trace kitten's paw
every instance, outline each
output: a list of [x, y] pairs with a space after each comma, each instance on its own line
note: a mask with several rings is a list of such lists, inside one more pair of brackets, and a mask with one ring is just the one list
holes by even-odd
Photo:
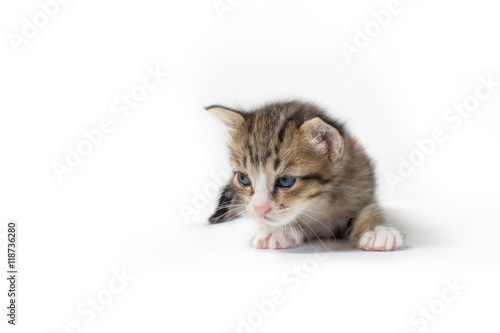
[[366, 231], [361, 237], [359, 241], [358, 246], [360, 248], [367, 251], [391, 251], [400, 248], [403, 244], [403, 237], [401, 233], [396, 229], [392, 227], [382, 226], [377, 226], [374, 230]]
[[259, 249], [283, 249], [292, 248], [297, 246], [303, 242], [304, 235], [299, 231], [293, 228], [278, 228], [271, 230], [266, 229], [258, 232], [251, 238], [249, 242], [252, 247]]

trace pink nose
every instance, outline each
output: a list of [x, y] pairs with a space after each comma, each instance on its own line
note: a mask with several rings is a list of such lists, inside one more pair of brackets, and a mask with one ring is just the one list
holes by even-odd
[[266, 204], [262, 204], [264, 205], [254, 205], [253, 207], [256, 213], [262, 216], [263, 217], [265, 217], [271, 210], [272, 209], [270, 205]]

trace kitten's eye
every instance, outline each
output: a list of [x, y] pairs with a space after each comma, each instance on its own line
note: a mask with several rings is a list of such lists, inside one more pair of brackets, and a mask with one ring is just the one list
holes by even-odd
[[276, 183], [278, 187], [286, 189], [291, 187], [294, 183], [295, 182], [295, 178], [290, 176], [286, 176], [278, 178]]
[[241, 186], [246, 187], [247, 187], [251, 185], [251, 182], [248, 176], [247, 175], [240, 172], [238, 172], [237, 175], [238, 180]]

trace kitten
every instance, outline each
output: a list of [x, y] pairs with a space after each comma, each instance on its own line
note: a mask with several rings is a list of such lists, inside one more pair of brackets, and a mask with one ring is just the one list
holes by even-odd
[[349, 238], [354, 246], [365, 250], [384, 251], [394, 250], [402, 246], [403, 238], [399, 231], [387, 225], [382, 212], [376, 201], [373, 165], [361, 145], [349, 134], [344, 125], [332, 119], [322, 110], [313, 104], [296, 101], [269, 104], [248, 113], [219, 106], [211, 106], [206, 109], [222, 120], [228, 128], [229, 135], [230, 161], [235, 176], [223, 190], [215, 213], [208, 219], [212, 223], [225, 222], [246, 214], [256, 220], [261, 229], [249, 240], [252, 246], [261, 249], [281, 249], [295, 247], [308, 239], [344, 236]]

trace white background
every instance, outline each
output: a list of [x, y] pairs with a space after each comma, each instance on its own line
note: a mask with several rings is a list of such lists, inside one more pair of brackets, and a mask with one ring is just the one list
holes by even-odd
[[[3, 1], [0, 6], [0, 175], [1, 267], [6, 267], [5, 234], [8, 220], [19, 221], [18, 244], [19, 265], [18, 326], [6, 325], [7, 283], [2, 277], [0, 296], [2, 332], [63, 332], [75, 322], [79, 332], [237, 332], [241, 321], [254, 316], [254, 326], [239, 332], [450, 332], [497, 331], [500, 292], [498, 162], [500, 86], [455, 129], [442, 119], [447, 109], [473, 95], [481, 76], [500, 82], [499, 7], [491, 0], [459, 1], [401, 0], [399, 13], [348, 62], [340, 47], [344, 43], [353, 44], [356, 31], [375, 19], [369, 13], [386, 9], [390, 1], [237, 0], [221, 19], [211, 1], [69, 1], [36, 34], [15, 50], [8, 37], [22, 32], [23, 25], [42, 9], [36, 0]], [[408, 234], [405, 249], [391, 253], [370, 253], [353, 249], [345, 242], [316, 243], [293, 250], [265, 251], [248, 248], [247, 241], [255, 226], [248, 220], [218, 225], [206, 224], [215, 203], [212, 174], [226, 170], [228, 165], [223, 126], [201, 108], [210, 104], [250, 107], [275, 99], [297, 97], [318, 102], [345, 122], [366, 147], [378, 166], [380, 203], [387, 208], [389, 219]], [[65, 161], [68, 146], [74, 148], [85, 138], [81, 131], [95, 129], [103, 118], [111, 119], [116, 127], [60, 182], [51, 164]], [[444, 129], [448, 138], [392, 190], [384, 175], [398, 170], [401, 155], [406, 158], [418, 148], [414, 140], [428, 139], [436, 127]], [[168, 71], [168, 77], [123, 120], [112, 110], [112, 103], [141, 83], [149, 67]], [[113, 270], [124, 271], [135, 278], [109, 300], [106, 288], [113, 279]], [[283, 300], [261, 321], [254, 302], [268, 300], [274, 289], [283, 292]], [[93, 296], [109, 302], [91, 319], [76, 312]], [[447, 305], [439, 300], [448, 280], [467, 287]], [[425, 324], [410, 323], [415, 312], [432, 305], [439, 314]], [[300, 278], [290, 270], [305, 264], [310, 273]], [[188, 206], [197, 211], [186, 218], [180, 211]], [[314, 261], [317, 252], [329, 254], [324, 260]]]

